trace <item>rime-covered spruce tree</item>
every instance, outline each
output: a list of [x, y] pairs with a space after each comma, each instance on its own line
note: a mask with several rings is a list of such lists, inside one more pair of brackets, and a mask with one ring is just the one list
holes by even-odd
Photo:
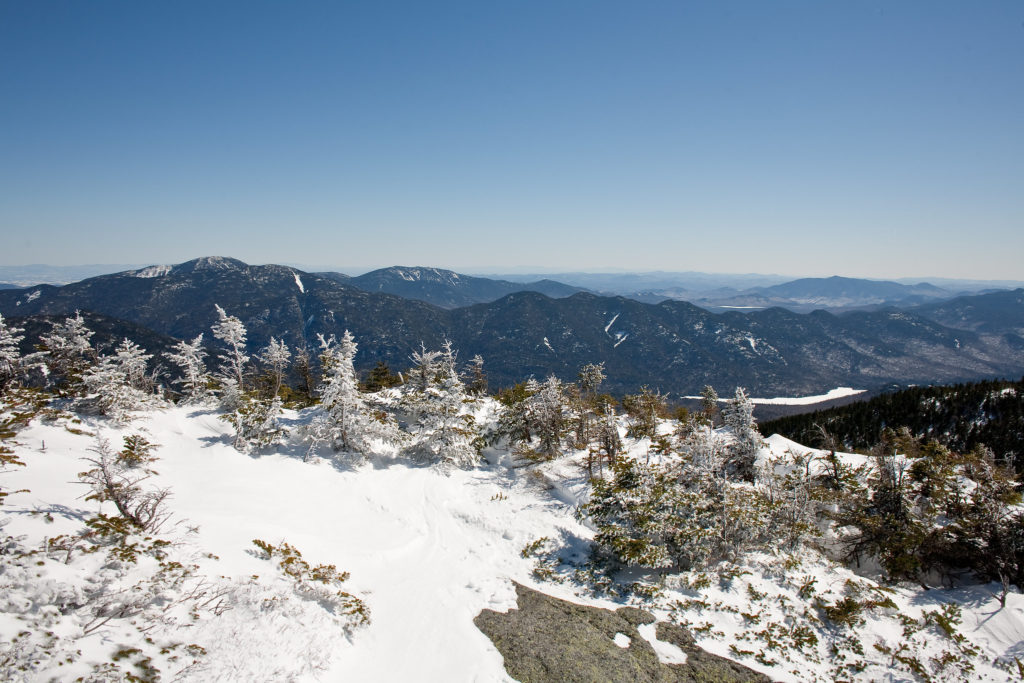
[[743, 387], [737, 387], [734, 398], [729, 401], [723, 411], [724, 424], [731, 431], [734, 440], [729, 449], [729, 456], [726, 466], [732, 475], [746, 481], [754, 481], [756, 456], [763, 444], [763, 440], [757, 428], [753, 414], [754, 406]]
[[242, 394], [234, 411], [221, 416], [222, 419], [230, 423], [235, 429], [234, 447], [241, 452], [249, 452], [255, 449], [265, 448], [280, 442], [287, 436], [288, 431], [282, 424], [280, 419], [284, 408], [280, 399], [276, 396], [269, 400], [261, 398], [253, 390]]
[[486, 395], [488, 386], [488, 382], [484, 368], [484, 358], [478, 354], [473, 357], [470, 363], [469, 370], [470, 381], [467, 390], [470, 395], [478, 397]]
[[74, 395], [82, 391], [81, 381], [83, 372], [94, 363], [95, 353], [90, 342], [93, 332], [86, 326], [85, 321], [80, 312], [76, 312], [75, 316], [66, 318], [63, 322], [53, 324], [50, 332], [41, 336], [39, 346], [48, 377], [48, 382], [60, 395]]
[[235, 431], [234, 447], [241, 452], [248, 452], [256, 448], [267, 447], [281, 440], [288, 433], [280, 421], [283, 405], [277, 396], [265, 401], [253, 391], [247, 391], [244, 382], [246, 366], [250, 359], [246, 352], [247, 330], [238, 317], [228, 315], [219, 305], [215, 305], [219, 320], [212, 326], [212, 332], [227, 348], [221, 355], [221, 367], [216, 379], [220, 386], [221, 408], [226, 411], [220, 418], [231, 424]]
[[456, 353], [447, 340], [441, 352], [423, 350], [413, 355], [414, 364], [407, 389], [407, 402], [416, 418], [412, 443], [404, 451], [411, 459], [457, 467], [471, 467], [480, 460], [477, 445], [480, 435], [474, 417], [463, 410], [470, 400], [456, 368]]
[[590, 517], [597, 529], [594, 540], [600, 556], [616, 564], [662, 569], [669, 568], [699, 568], [722, 559], [735, 560], [739, 554], [758, 546], [769, 538], [773, 528], [772, 507], [757, 488], [732, 483], [725, 475], [726, 445], [718, 434], [706, 424], [690, 433], [681, 447], [678, 460], [668, 466], [649, 464], [627, 457], [617, 459], [612, 465], [610, 476], [594, 478], [591, 499], [580, 508], [580, 514]]
[[23, 329], [5, 324], [2, 314], [0, 316], [0, 394], [17, 381], [22, 371], [22, 356], [20, 352], [19, 345], [24, 338], [22, 334]]
[[526, 400], [533, 432], [537, 440], [537, 454], [548, 459], [556, 458], [561, 454], [563, 441], [567, 426], [567, 403], [565, 386], [556, 376], [552, 375]]
[[497, 398], [504, 408], [500, 411], [497, 426], [492, 437], [492, 442], [496, 443], [502, 439], [506, 439], [509, 445], [529, 444], [532, 439], [532, 424], [528, 400], [539, 388], [537, 382], [532, 378], [526, 382], [519, 383], [510, 388], [498, 392]]
[[227, 315], [224, 309], [215, 304], [218, 320], [211, 328], [215, 338], [221, 341], [228, 348], [220, 354], [221, 364], [216, 378], [220, 384], [222, 406], [227, 410], [235, 409], [244, 391], [244, 374], [246, 365], [250, 358], [246, 353], [247, 329], [238, 317]]
[[132, 413], [154, 405], [160, 401], [152, 394], [152, 383], [147, 373], [147, 365], [152, 356], [126, 337], [112, 355], [101, 356], [98, 363], [85, 371], [82, 382], [87, 392], [82, 404], [118, 422], [126, 422]]
[[718, 403], [720, 398], [714, 388], [710, 385], [705, 385], [702, 389], [700, 395], [701, 413], [703, 417], [709, 424], [714, 425], [720, 412]]
[[324, 419], [316, 423], [318, 431], [314, 438], [331, 444], [333, 450], [355, 455], [365, 455], [371, 452], [376, 439], [388, 440], [393, 437], [385, 416], [374, 412], [359, 390], [354, 367], [357, 345], [351, 333], [347, 329], [339, 343], [333, 336], [327, 339], [319, 335], [322, 352], [320, 357], [323, 375], [318, 391], [324, 412]]
[[176, 343], [173, 353], [167, 354], [167, 358], [181, 369], [182, 377], [175, 381], [182, 387], [182, 400], [187, 403], [198, 403], [209, 397], [209, 387], [211, 379], [204, 362], [206, 353], [202, 346], [203, 334], [200, 334], [190, 342], [180, 341]]
[[278, 396], [291, 359], [291, 352], [283, 340], [278, 340], [271, 336], [268, 345], [260, 352], [258, 359], [267, 368], [267, 377], [270, 384], [269, 393], [273, 396]]
[[570, 410], [573, 414], [576, 448], [585, 448], [594, 438], [595, 425], [603, 408], [597, 400], [597, 391], [605, 378], [603, 363], [595, 364], [591, 363], [584, 366], [579, 370], [575, 391], [573, 390]]
[[654, 439], [657, 435], [659, 419], [666, 411], [666, 403], [664, 397], [659, 393], [644, 386], [638, 394], [625, 396], [622, 401], [623, 407], [630, 418], [630, 422], [627, 435], [635, 439], [647, 438]]

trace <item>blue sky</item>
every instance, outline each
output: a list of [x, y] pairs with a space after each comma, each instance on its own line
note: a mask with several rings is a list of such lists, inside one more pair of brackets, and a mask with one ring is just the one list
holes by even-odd
[[521, 266], [551, 269], [687, 270], [879, 277], [928, 276], [1022, 279], [1024, 248], [1024, 6], [1022, 2], [492, 2], [12, 2], [0, 0], [0, 264], [161, 263], [220, 253], [254, 263], [281, 262], [363, 267], [399, 264], [502, 271]]

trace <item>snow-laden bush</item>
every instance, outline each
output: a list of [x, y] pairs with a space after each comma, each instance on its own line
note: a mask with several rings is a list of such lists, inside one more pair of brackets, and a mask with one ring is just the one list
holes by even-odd
[[288, 434], [288, 430], [281, 422], [283, 407], [280, 398], [276, 396], [269, 400], [260, 396], [254, 390], [239, 395], [234, 401], [236, 407], [231, 412], [221, 415], [220, 419], [228, 423], [234, 428], [235, 434], [233, 442], [234, 447], [241, 452], [248, 453], [253, 450], [264, 449], [284, 441]]

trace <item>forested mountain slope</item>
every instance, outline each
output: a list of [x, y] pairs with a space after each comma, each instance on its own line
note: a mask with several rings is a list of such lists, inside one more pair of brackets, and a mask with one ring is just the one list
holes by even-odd
[[813, 441], [821, 426], [847, 449], [866, 449], [877, 443], [883, 428], [907, 427], [913, 435], [925, 440], [935, 439], [955, 452], [967, 452], [982, 444], [994, 450], [997, 456], [1014, 458], [1019, 469], [1024, 467], [1024, 380], [1018, 381], [987, 381], [949, 386], [915, 387], [878, 396], [866, 401], [766, 422], [761, 425], [766, 434], [775, 432], [796, 440]]
[[[364, 370], [382, 359], [397, 371], [408, 367], [410, 354], [421, 347], [438, 348], [449, 338], [465, 360], [482, 354], [494, 387], [554, 373], [571, 380], [584, 363], [604, 362], [608, 370], [608, 391], [634, 391], [644, 385], [675, 395], [693, 394], [709, 383], [724, 391], [741, 384], [760, 396], [818, 394], [838, 386], [878, 388], [891, 384], [949, 382], [1024, 374], [1024, 339], [1015, 333], [957, 330], [908, 312], [892, 310], [835, 315], [823, 312], [797, 314], [779, 308], [751, 313], [714, 314], [685, 302], [667, 301], [656, 305], [583, 293], [559, 299], [524, 291], [488, 303], [450, 310], [388, 294], [366, 292], [351, 285], [282, 266], [250, 266], [231, 258], [207, 257], [174, 266], [160, 266], [93, 278], [62, 287], [43, 286], [0, 292], [0, 313], [7, 317], [71, 314], [76, 310], [91, 311], [127, 321], [182, 340], [207, 331], [216, 319], [215, 303], [246, 323], [252, 348], [262, 347], [272, 335], [294, 347], [306, 346], [315, 356], [319, 334], [339, 336], [349, 329], [362, 346], [357, 365]], [[984, 313], [995, 320], [1006, 314], [998, 310]]]
[[547, 279], [524, 283], [470, 276], [439, 268], [394, 266], [373, 271], [343, 281], [365, 291], [394, 294], [405, 298], [423, 301], [448, 309], [489, 302], [516, 292], [533, 291], [555, 298], [567, 297], [584, 289]]

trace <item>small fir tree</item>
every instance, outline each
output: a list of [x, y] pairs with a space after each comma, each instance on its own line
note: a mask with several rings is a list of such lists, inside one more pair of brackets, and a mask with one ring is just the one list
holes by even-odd
[[218, 320], [212, 327], [213, 336], [222, 342], [227, 348], [220, 356], [221, 364], [217, 378], [221, 386], [221, 401], [226, 410], [232, 410], [237, 406], [245, 389], [244, 376], [246, 365], [250, 358], [246, 353], [247, 330], [239, 318], [227, 315], [224, 309], [215, 304]]
[[675, 563], [669, 548], [671, 544], [669, 523], [673, 509], [673, 488], [669, 479], [658, 467], [645, 466], [632, 458], [622, 458], [613, 465], [610, 479], [594, 478], [592, 496], [579, 510], [579, 517], [589, 517], [598, 529], [593, 540], [611, 559], [624, 565], [666, 569]]
[[269, 392], [270, 396], [275, 397], [280, 394], [282, 384], [292, 356], [291, 352], [283, 340], [278, 341], [272, 335], [268, 344], [260, 353], [258, 359], [266, 368], [270, 387]]
[[393, 372], [385, 361], [379, 360], [374, 367], [370, 370], [362, 387], [366, 392], [376, 392], [382, 389], [398, 386], [402, 383], [401, 377]]
[[283, 441], [289, 432], [281, 422], [283, 407], [280, 397], [276, 396], [269, 400], [260, 396], [254, 391], [247, 391], [238, 396], [236, 408], [219, 418], [231, 424], [235, 431], [233, 446], [239, 451], [245, 453], [271, 446]]
[[152, 356], [132, 341], [124, 339], [113, 355], [101, 357], [99, 363], [85, 371], [83, 383], [86, 389], [85, 405], [118, 422], [126, 422], [132, 413], [152, 406], [159, 402], [152, 392], [152, 384], [146, 372], [147, 365]]
[[754, 406], [742, 387], [737, 387], [734, 398], [730, 400], [723, 412], [723, 421], [733, 435], [733, 442], [730, 447], [730, 455], [727, 466], [731, 474], [743, 480], [753, 482], [755, 475], [755, 466], [757, 454], [763, 444], [763, 440], [756, 426], [756, 422], [753, 416]]
[[643, 387], [639, 394], [624, 396], [622, 402], [623, 407], [630, 419], [630, 425], [627, 432], [627, 436], [637, 439], [648, 438], [653, 439], [657, 434], [659, 418], [663, 416], [666, 410], [665, 398], [659, 393], [652, 391], [647, 387]]
[[94, 364], [96, 355], [91, 345], [90, 340], [94, 333], [87, 326], [80, 312], [76, 312], [75, 316], [66, 318], [63, 322], [53, 323], [51, 331], [47, 334], [41, 335], [39, 347], [47, 369], [48, 381], [60, 395], [76, 395], [82, 391], [81, 379], [85, 370]]
[[456, 368], [456, 353], [447, 340], [441, 352], [429, 352], [424, 349], [413, 357], [417, 365], [410, 374], [415, 380], [410, 382], [409, 405], [414, 406], [416, 421], [412, 444], [406, 450], [406, 454], [415, 459], [455, 467], [471, 467], [479, 461], [479, 433], [474, 417], [464, 411], [469, 400]]
[[304, 344], [296, 349], [294, 368], [299, 380], [299, 385], [296, 393], [300, 396], [303, 403], [311, 405], [315, 400], [315, 391], [318, 383], [314, 375], [312, 360], [308, 350]]
[[22, 372], [22, 356], [19, 346], [24, 337], [21, 333], [25, 329], [7, 325], [0, 314], [0, 395], [16, 383]]
[[545, 458], [553, 459], [561, 455], [563, 438], [566, 432], [567, 420], [567, 404], [565, 386], [556, 376], [551, 375], [527, 400], [533, 434], [537, 440], [537, 454]]
[[477, 397], [486, 396], [488, 385], [487, 377], [484, 368], [484, 359], [478, 354], [470, 361], [469, 374], [470, 379], [467, 390], [470, 395]]
[[586, 448], [592, 440], [592, 433], [599, 418], [601, 407], [598, 400], [597, 391], [605, 378], [604, 369], [604, 363], [598, 364], [587, 364], [581, 368], [575, 388], [570, 391], [570, 410], [573, 415], [575, 438], [575, 444], [577, 448]]
[[206, 352], [203, 348], [203, 334], [201, 333], [190, 342], [180, 341], [175, 344], [173, 353], [167, 354], [167, 358], [180, 368], [182, 377], [175, 381], [182, 387], [182, 399], [188, 403], [196, 403], [201, 402], [209, 396], [209, 390], [211, 379], [204, 362]]
[[329, 339], [319, 336], [322, 350], [321, 365], [324, 375], [318, 392], [327, 419], [321, 425], [328, 433], [318, 437], [330, 442], [334, 450], [352, 454], [366, 455], [372, 450], [374, 440], [388, 438], [388, 425], [381, 415], [374, 414], [363, 395], [359, 392], [354, 369], [354, 360], [358, 346], [347, 329], [339, 343], [333, 336]]
[[498, 423], [494, 436], [494, 440], [506, 439], [510, 445], [530, 444], [532, 437], [532, 421], [528, 399], [540, 388], [532, 379], [528, 382], [521, 382], [510, 388], [499, 391], [497, 395], [498, 401], [503, 407], [499, 415]]
[[701, 412], [705, 420], [714, 427], [719, 416], [719, 397], [714, 388], [710, 385], [706, 385], [701, 389], [700, 398]]

